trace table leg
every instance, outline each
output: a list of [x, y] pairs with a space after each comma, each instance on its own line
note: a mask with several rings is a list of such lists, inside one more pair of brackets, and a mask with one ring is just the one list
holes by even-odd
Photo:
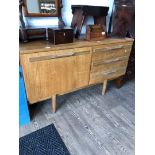
[[85, 19], [85, 15], [84, 17], [82, 10], [78, 9], [74, 12], [71, 24], [71, 27], [74, 29], [76, 29], [75, 36], [75, 38], [78, 38], [81, 32], [82, 27]]
[[104, 95], [106, 90], [107, 82], [107, 80], [104, 80], [103, 85], [102, 91], [102, 95]]
[[52, 110], [55, 114], [56, 110], [56, 95], [53, 95], [52, 98]]

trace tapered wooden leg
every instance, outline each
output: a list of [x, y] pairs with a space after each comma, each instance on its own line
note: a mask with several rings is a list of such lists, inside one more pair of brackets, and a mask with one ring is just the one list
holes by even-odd
[[102, 91], [102, 95], [104, 95], [106, 90], [107, 82], [107, 80], [104, 80], [103, 85]]
[[52, 98], [52, 110], [55, 114], [56, 110], [56, 95], [53, 95]]

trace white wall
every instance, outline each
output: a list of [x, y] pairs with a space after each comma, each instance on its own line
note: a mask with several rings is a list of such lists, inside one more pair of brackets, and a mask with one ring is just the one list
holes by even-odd
[[[57, 26], [58, 22], [58, 19], [55, 17], [26, 17], [25, 19], [26, 25], [33, 26], [47, 26], [47, 27], [52, 25], [53, 26]], [[62, 15], [64, 21], [66, 25], [66, 26], [70, 26], [71, 25], [72, 15], [73, 17], [72, 13], [71, 6], [73, 4], [77, 4], [77, 1], [80, 3], [80, 1], [79, 0], [62, 0], [63, 4]], [[107, 17], [107, 27], [108, 29], [109, 21], [109, 20], [111, 13], [113, 2], [115, 0], [100, 0], [100, 3], [99, 2], [99, 0], [92, 0], [88, 1], [91, 2], [91, 5], [100, 5], [98, 4], [104, 5], [102, 4], [101, 3], [101, 1], [108, 3], [109, 7], [109, 11]], [[86, 20], [84, 25], [82, 29], [82, 33], [85, 33], [85, 25], [88, 24], [93, 24], [93, 22], [94, 22], [92, 17], [88, 17]], [[85, 2], [86, 5], [90, 5], [89, 4], [87, 0], [82, 0], [81, 2]], [[81, 3], [83, 4], [85, 3]]]
[[88, 0], [90, 1], [86, 0], [73, 0], [71, 1], [72, 5], [85, 5], [98, 6], [109, 6], [109, 0]]
[[27, 2], [28, 12], [33, 13], [37, 13], [35, 12], [39, 13], [40, 9], [39, 11], [39, 5], [38, 0], [27, 0]]

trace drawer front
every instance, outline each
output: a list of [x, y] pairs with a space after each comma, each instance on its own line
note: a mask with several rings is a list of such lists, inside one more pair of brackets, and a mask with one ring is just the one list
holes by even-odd
[[35, 53], [31, 54], [27, 54], [21, 55], [21, 62], [23, 69], [25, 83], [28, 100], [29, 100], [30, 104], [33, 103], [46, 99], [50, 98], [53, 95], [65, 92], [70, 91], [73, 89], [81, 87], [88, 85], [89, 80], [90, 68], [91, 56], [91, 52], [90, 48], [76, 48], [78, 49], [73, 49], [54, 51]]
[[104, 59], [104, 61], [100, 61], [92, 63], [91, 69], [91, 73], [99, 72], [108, 71], [115, 69], [118, 69], [123, 67], [127, 67], [128, 63], [128, 57], [121, 57], [117, 59], [116, 58], [114, 59], [109, 60], [105, 61]]
[[31, 35], [29, 36], [34, 35], [45, 35], [46, 37], [46, 29], [28, 29], [27, 31], [27, 35]]
[[107, 71], [97, 72], [91, 73], [90, 75], [90, 79], [89, 84], [91, 84], [103, 82], [104, 79], [112, 79], [120, 76], [125, 74], [126, 70], [126, 67], [122, 67], [122, 68], [115, 69]]
[[129, 56], [131, 51], [131, 45], [115, 45], [111, 46], [105, 46], [97, 47], [93, 49], [93, 53], [92, 60], [93, 62], [99, 60], [105, 60], [114, 58], [118, 57]]
[[105, 46], [96, 47], [93, 49], [92, 60], [91, 68], [90, 79], [89, 84], [97, 83], [99, 82], [103, 82], [104, 79], [112, 79], [120, 76], [124, 74], [125, 74], [128, 63], [129, 58], [131, 50], [131, 45], [125, 44], [126, 45], [117, 44], [119, 45], [114, 44], [112, 45], [103, 45]]

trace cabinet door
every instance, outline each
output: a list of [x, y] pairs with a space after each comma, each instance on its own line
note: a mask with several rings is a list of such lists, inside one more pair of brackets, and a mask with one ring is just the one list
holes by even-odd
[[23, 67], [24, 78], [26, 87], [27, 95], [29, 102], [32, 103], [46, 99], [50, 98], [52, 95], [57, 94], [63, 93], [88, 85], [90, 68], [91, 55], [91, 51], [90, 48], [76, 48], [78, 49], [73, 49], [54, 51], [44, 52], [29, 54], [21, 55], [21, 63]]

